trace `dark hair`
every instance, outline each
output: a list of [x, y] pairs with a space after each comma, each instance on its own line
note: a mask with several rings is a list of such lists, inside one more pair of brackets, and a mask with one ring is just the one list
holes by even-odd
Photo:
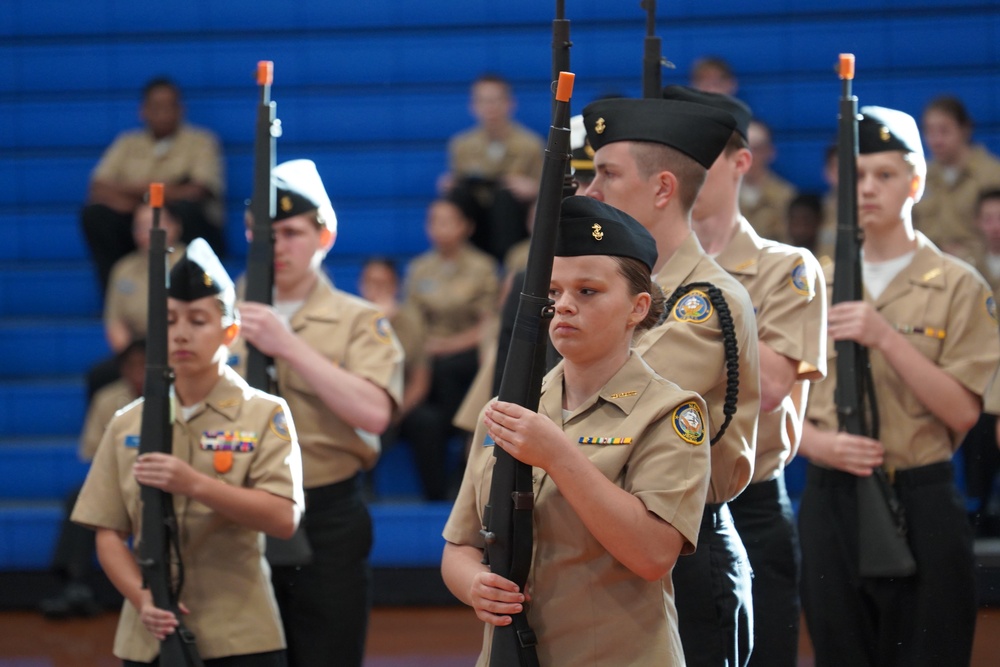
[[739, 132], [734, 130], [731, 135], [723, 151], [726, 156], [729, 156], [742, 149], [745, 149], [749, 150], [749, 145], [747, 139], [742, 136]]
[[949, 95], [944, 95], [933, 98], [926, 106], [924, 111], [925, 115], [928, 111], [935, 110], [947, 115], [954, 119], [960, 127], [971, 130], [973, 127], [973, 121], [965, 106], [959, 98]]
[[115, 356], [116, 363], [119, 368], [125, 363], [126, 359], [133, 354], [140, 353], [145, 354], [146, 348], [146, 342], [144, 338], [137, 338], [132, 340], [120, 351]]
[[503, 87], [508, 97], [512, 95], [512, 87], [510, 83], [506, 78], [499, 74], [491, 72], [485, 72], [476, 77], [472, 84], [473, 87], [479, 84], [484, 83], [496, 84]]
[[669, 171], [678, 178], [678, 196], [683, 210], [686, 214], [691, 209], [699, 191], [707, 177], [707, 170], [692, 158], [664, 144], [641, 141], [632, 141], [630, 147], [630, 151], [636, 163], [640, 175], [645, 178], [662, 171]]
[[800, 193], [789, 202], [788, 209], [790, 211], [794, 208], [806, 208], [818, 216], [822, 217], [822, 200], [820, 196], [814, 193]]
[[629, 293], [633, 296], [643, 293], [649, 293], [651, 297], [651, 303], [645, 318], [636, 325], [636, 332], [648, 330], [658, 325], [663, 320], [665, 297], [659, 285], [651, 280], [649, 267], [637, 259], [618, 256], [611, 256], [618, 265], [620, 275], [624, 277], [628, 283]]
[[1000, 188], [989, 188], [980, 192], [977, 198], [976, 211], [977, 217], [981, 212], [981, 210], [984, 203], [991, 200], [1000, 200]]
[[399, 278], [399, 273], [397, 263], [391, 258], [383, 256], [371, 256], [365, 260], [362, 266], [362, 271], [369, 266], [380, 265], [390, 270], [397, 279]]
[[174, 94], [178, 102], [181, 100], [181, 93], [177, 84], [171, 79], [164, 76], [160, 76], [152, 79], [147, 82], [142, 89], [141, 98], [144, 103], [155, 89], [162, 88], [166, 88], [171, 90]]
[[735, 79], [735, 75], [730, 65], [724, 58], [714, 55], [708, 55], [697, 59], [693, 64], [691, 70], [691, 77], [692, 79], [699, 75], [706, 69], [714, 69], [720, 72], [726, 78], [731, 79]]

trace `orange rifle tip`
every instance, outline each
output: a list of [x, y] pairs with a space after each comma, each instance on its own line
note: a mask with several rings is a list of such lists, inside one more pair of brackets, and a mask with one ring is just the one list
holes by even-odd
[[162, 208], [164, 200], [164, 187], [163, 183], [151, 183], [149, 187], [150, 206], [154, 208]]
[[257, 68], [257, 81], [258, 85], [271, 85], [273, 78], [273, 61], [259, 61]]
[[839, 75], [841, 79], [853, 79], [855, 71], [855, 58], [854, 54], [840, 54], [839, 59]]
[[562, 71], [559, 75], [555, 97], [557, 101], [563, 102], [567, 102], [571, 99], [575, 77], [574, 73]]

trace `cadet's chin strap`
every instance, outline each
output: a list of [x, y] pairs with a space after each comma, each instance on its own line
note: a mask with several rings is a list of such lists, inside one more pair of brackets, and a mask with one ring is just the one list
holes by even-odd
[[720, 289], [711, 283], [702, 282], [683, 285], [674, 290], [666, 300], [664, 307], [665, 317], [669, 318], [672, 310], [681, 297], [694, 289], [703, 290], [708, 296], [718, 315], [723, 338], [727, 379], [727, 386], [723, 409], [725, 419], [714, 436], [710, 438], [712, 446], [723, 437], [737, 410], [739, 387], [739, 353], [732, 313]]

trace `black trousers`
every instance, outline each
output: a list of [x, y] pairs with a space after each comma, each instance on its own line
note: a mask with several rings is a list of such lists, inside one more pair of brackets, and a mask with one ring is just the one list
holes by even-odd
[[68, 494], [64, 501], [64, 514], [53, 558], [52, 568], [67, 582], [81, 581], [94, 571], [95, 545], [95, 531], [73, 523], [69, 518], [75, 505], [80, 489], [76, 488]]
[[818, 667], [849, 665], [853, 667], [953, 667], [970, 664], [977, 609], [971, 529], [967, 521], [963, 503], [953, 483], [950, 461], [895, 472], [895, 488], [906, 513], [909, 545], [917, 564], [917, 575], [904, 578], [861, 578], [858, 573], [857, 505], [854, 475], [810, 465], [800, 508], [799, 520], [802, 549], [802, 601]]
[[736, 527], [745, 546], [753, 572], [752, 594], [753, 598], [754, 633], [753, 648], [749, 663], [750, 667], [793, 667], [797, 665], [800, 613], [799, 591], [800, 561], [798, 537], [791, 505], [782, 474], [778, 478], [749, 485], [738, 497], [729, 503]]
[[463, 210], [475, 221], [475, 228], [470, 240], [475, 246], [491, 255], [501, 264], [509, 248], [529, 235], [525, 224], [529, 206], [521, 202], [510, 192], [495, 181], [473, 178], [464, 178], [457, 181], [451, 192], [451, 197], [460, 203]]
[[727, 504], [705, 506], [696, 553], [679, 558], [672, 573], [680, 634], [688, 667], [745, 667], [753, 646], [753, 624], [751, 569], [744, 546], [735, 527]]
[[[284, 650], [234, 656], [203, 660], [205, 667], [287, 667], [286, 654]], [[159, 667], [159, 658], [149, 663], [127, 660], [123, 660], [124, 667]]]
[[372, 544], [372, 522], [361, 493], [361, 481], [359, 476], [328, 486], [306, 490], [305, 530], [313, 552], [312, 563], [299, 567], [273, 567], [272, 579], [288, 643], [288, 662], [291, 667], [358, 667], [362, 665], [372, 598], [371, 589], [372, 574], [368, 559]]

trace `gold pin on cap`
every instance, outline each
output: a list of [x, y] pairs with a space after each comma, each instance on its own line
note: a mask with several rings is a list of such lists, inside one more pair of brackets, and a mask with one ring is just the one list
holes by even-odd
[[595, 240], [599, 241], [603, 239], [604, 235], [601, 225], [595, 222], [592, 226], [592, 235]]
[[595, 122], [594, 129], [598, 135], [603, 134], [606, 128], [606, 124], [603, 116]]

